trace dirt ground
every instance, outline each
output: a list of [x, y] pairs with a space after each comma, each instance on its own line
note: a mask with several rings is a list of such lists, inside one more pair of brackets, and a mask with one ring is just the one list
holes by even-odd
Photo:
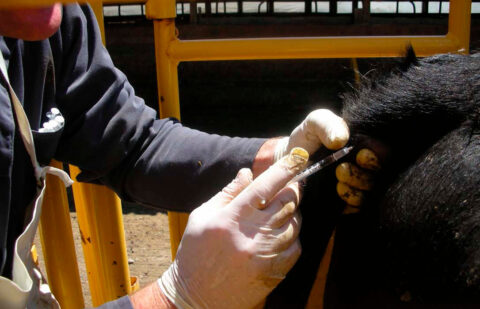
[[[157, 279], [168, 267], [171, 261], [169, 233], [168, 230], [168, 219], [167, 214], [133, 205], [124, 205], [123, 210], [126, 242], [131, 276], [137, 276], [141, 287]], [[82, 284], [86, 308], [92, 306], [81, 245], [76, 213], [71, 211], [72, 224]], [[40, 264], [43, 265], [43, 261], [40, 242], [37, 234], [36, 245], [39, 254]], [[43, 269], [43, 274], [47, 273]]]

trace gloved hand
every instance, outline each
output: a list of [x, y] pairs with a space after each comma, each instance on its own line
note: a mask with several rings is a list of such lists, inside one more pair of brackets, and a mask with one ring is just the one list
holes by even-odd
[[381, 167], [380, 161], [375, 152], [367, 148], [363, 148], [356, 154], [356, 163], [344, 162], [338, 165], [336, 169], [336, 177], [338, 181], [337, 186], [337, 194], [347, 203], [347, 207], [344, 212], [347, 214], [358, 212], [358, 207], [363, 204], [364, 200], [365, 191], [372, 190], [374, 182], [374, 175]]
[[346, 144], [349, 138], [349, 130], [347, 125], [343, 119], [339, 117], [329, 110], [325, 109], [319, 109], [310, 113], [300, 125], [294, 129], [290, 136], [280, 140], [275, 148], [274, 160], [277, 161], [289, 152], [293, 147], [300, 147], [305, 149], [311, 155], [323, 145], [329, 149], [334, 150], [341, 148]]
[[251, 308], [260, 303], [285, 276], [299, 257], [301, 249], [298, 237], [301, 221], [299, 214], [296, 210], [299, 200], [299, 191], [297, 183], [286, 186], [289, 180], [307, 165], [308, 155], [303, 149], [296, 148], [286, 157], [281, 159], [252, 181], [252, 172], [248, 169], [242, 169], [231, 183], [207, 202], [192, 212], [174, 262], [158, 281], [159, 286], [167, 298], [179, 308]]

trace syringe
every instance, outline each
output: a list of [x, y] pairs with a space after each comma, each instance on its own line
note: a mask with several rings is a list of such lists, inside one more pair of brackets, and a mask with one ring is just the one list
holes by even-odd
[[298, 174], [291, 180], [290, 180], [288, 184], [295, 183], [293, 182], [298, 182], [315, 173], [319, 171], [325, 167], [337, 161], [341, 158], [348, 154], [353, 148], [353, 146], [349, 146], [351, 147], [345, 147], [339, 150], [328, 156], [316, 163], [307, 168]]

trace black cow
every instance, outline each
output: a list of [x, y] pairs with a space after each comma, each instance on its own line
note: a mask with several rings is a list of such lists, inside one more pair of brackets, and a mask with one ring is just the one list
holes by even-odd
[[306, 188], [302, 209], [304, 220], [302, 235], [303, 255], [287, 278], [270, 297], [269, 308], [303, 308], [321, 256], [334, 225], [337, 225], [336, 245], [329, 274], [325, 299], [327, 308], [351, 308], [422, 307], [429, 304], [449, 304], [456, 308], [480, 303], [480, 55], [469, 56], [448, 54], [417, 60], [411, 57], [409, 65], [380, 81], [368, 83], [353, 93], [344, 96], [343, 116], [348, 123], [352, 133], [352, 144], [360, 146], [365, 137], [380, 143], [390, 152], [368, 203], [358, 215], [340, 216], [343, 203], [334, 196], [333, 169], [312, 180]]

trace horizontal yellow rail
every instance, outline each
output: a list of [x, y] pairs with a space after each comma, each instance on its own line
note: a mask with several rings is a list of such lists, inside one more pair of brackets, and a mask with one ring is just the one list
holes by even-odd
[[[180, 40], [174, 35], [164, 33], [173, 31], [171, 29], [159, 31], [160, 35], [156, 35], [156, 38], [163, 37], [162, 57], [166, 57], [171, 61], [178, 63], [184, 61], [242, 60], [283, 59], [334, 58], [359, 58], [396, 57], [403, 56], [407, 45], [412, 45], [417, 55], [422, 57], [440, 53], [468, 53], [470, 28], [471, 1], [465, 0], [451, 2], [450, 8], [448, 34], [435, 36], [373, 36], [281, 38], [222, 39], [204, 40]], [[147, 4], [147, 17], [157, 21], [174, 18], [176, 14], [175, 9], [175, 1], [171, 0], [154, 1], [150, 0]], [[170, 24], [164, 29], [173, 28]]]
[[456, 52], [466, 52], [465, 48], [447, 36], [399, 36], [395, 37], [329, 37], [307, 38], [279, 38], [263, 39], [197, 40], [184, 41], [176, 40], [171, 43], [167, 53], [170, 57], [178, 61], [242, 60], [279, 59], [324, 58], [360, 58], [383, 57], [396, 57], [403, 56], [407, 45], [411, 44], [418, 56], [425, 56], [437, 53]]
[[146, 3], [147, 0], [104, 0], [102, 1], [104, 5], [115, 5], [132, 4], [142, 4]]
[[275, 38], [239, 39], [207, 40], [172, 40], [166, 52], [168, 57], [178, 62], [185, 61], [238, 60], [283, 59], [329, 58], [351, 58], [396, 57], [403, 56], [407, 45], [412, 45], [417, 55], [422, 57], [434, 54], [451, 52], [462, 53], [468, 53], [470, 26], [471, 1], [456, 1], [450, 4], [449, 29], [448, 35], [432, 36], [369, 36], [335, 37]]

